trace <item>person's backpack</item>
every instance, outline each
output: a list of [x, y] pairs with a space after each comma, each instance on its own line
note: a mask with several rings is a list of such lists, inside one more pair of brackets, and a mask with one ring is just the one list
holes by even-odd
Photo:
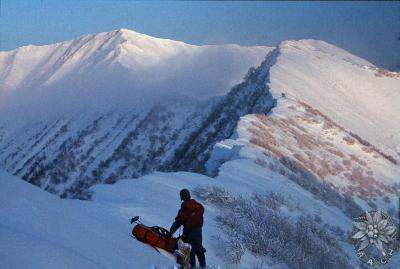
[[204, 207], [201, 204], [194, 200], [192, 200], [195, 204], [187, 208], [186, 207], [187, 213], [186, 219], [184, 225], [184, 226], [188, 228], [192, 228], [200, 226], [203, 224]]

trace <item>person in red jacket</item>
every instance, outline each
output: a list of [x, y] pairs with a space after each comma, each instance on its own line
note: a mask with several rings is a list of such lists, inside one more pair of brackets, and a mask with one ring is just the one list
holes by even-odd
[[200, 266], [205, 268], [206, 264], [205, 253], [206, 249], [202, 246], [202, 229], [203, 223], [204, 207], [199, 203], [193, 199], [191, 199], [190, 192], [186, 189], [182, 189], [180, 192], [180, 198], [182, 202], [181, 207], [170, 229], [170, 234], [173, 235], [180, 226], [183, 226], [183, 236], [186, 240], [192, 247], [190, 255], [190, 265], [194, 268], [196, 265], [196, 256], [197, 256]]

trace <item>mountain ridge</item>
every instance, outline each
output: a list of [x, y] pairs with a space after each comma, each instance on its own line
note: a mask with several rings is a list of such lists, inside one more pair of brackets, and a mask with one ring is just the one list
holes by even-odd
[[[287, 98], [302, 102], [330, 117], [339, 125], [344, 127], [375, 145], [387, 156], [396, 156], [389, 142], [397, 140], [394, 133], [391, 141], [382, 137], [374, 138], [375, 130], [369, 125], [380, 121], [373, 111], [368, 111], [369, 96], [358, 98], [358, 86], [368, 77], [368, 83], [365, 87], [385, 104], [392, 104], [397, 98], [389, 98], [367, 85], [383, 85], [386, 93], [399, 82], [396, 78], [376, 76], [376, 67], [364, 60], [326, 42], [313, 40], [286, 41], [274, 48], [262, 47], [245, 48], [235, 45], [207, 46], [196, 46], [174, 41], [154, 38], [131, 31], [123, 29], [84, 37], [56, 45], [58, 50], [35, 56], [42, 59], [54, 59], [44, 66], [62, 66], [55, 70], [28, 70], [31, 75], [24, 79], [29, 83], [37, 78], [39, 82], [27, 88], [14, 88], [16, 98], [7, 100], [8, 107], [0, 108], [4, 112], [0, 118], [0, 166], [13, 174], [62, 197], [89, 198], [88, 187], [98, 183], [113, 183], [122, 178], [138, 177], [156, 170], [169, 171], [185, 170], [206, 173], [206, 165], [215, 144], [234, 136], [237, 125], [241, 118], [249, 114], [273, 115], [277, 100], [284, 93]], [[157, 52], [148, 56], [158, 62], [148, 64], [140, 55], [146, 55], [132, 44], [146, 47]], [[10, 71], [2, 68], [8, 61], [0, 56], [0, 75]], [[393, 126], [388, 120], [379, 125], [384, 131]], [[390, 116], [397, 109], [384, 108]], [[158, 47], [147, 46], [148, 42], [155, 42]], [[359, 110], [352, 108], [355, 104], [360, 106]], [[39, 80], [48, 71], [50, 75]], [[161, 51], [154, 49], [166, 45]], [[6, 83], [3, 75], [0, 84]], [[218, 167], [214, 167], [212, 174], [217, 172]], [[144, 63], [137, 68], [136, 62]], [[140, 58], [127, 57], [132, 54]], [[116, 63], [114, 57], [120, 57]], [[363, 118], [368, 120], [356, 122]]]

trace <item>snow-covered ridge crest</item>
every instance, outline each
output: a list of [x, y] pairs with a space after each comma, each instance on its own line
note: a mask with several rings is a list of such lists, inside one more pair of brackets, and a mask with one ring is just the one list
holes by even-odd
[[305, 52], [320, 52], [328, 55], [357, 65], [363, 67], [369, 67], [371, 68], [375, 67], [373, 64], [366, 60], [350, 53], [343, 49], [321, 40], [307, 39], [302, 39], [300, 40], [291, 40], [283, 41], [280, 45], [281, 48], [285, 50], [295, 49], [296, 50], [301, 50]]

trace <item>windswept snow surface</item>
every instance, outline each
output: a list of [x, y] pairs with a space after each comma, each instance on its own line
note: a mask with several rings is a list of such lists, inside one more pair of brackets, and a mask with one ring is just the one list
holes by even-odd
[[43, 190], [4, 172], [0, 172], [0, 204], [1, 208], [0, 219], [0, 268], [24, 268], [28, 269], [55, 268], [150, 268], [154, 264], [167, 265], [171, 263], [163, 256], [159, 255], [152, 249], [134, 240], [130, 235], [129, 217], [135, 213], [110, 203], [94, 202], [87, 202], [76, 200], [63, 200]]
[[[138, 268], [173, 268], [173, 263], [153, 249], [137, 241], [130, 236], [132, 226], [128, 223], [132, 216], [139, 215], [143, 224], [170, 227], [180, 206], [179, 197], [179, 190], [184, 187], [193, 189], [197, 186], [228, 183], [228, 179], [220, 182], [202, 175], [184, 172], [172, 173], [157, 173], [137, 179], [123, 180], [120, 184], [108, 185], [99, 185], [94, 188], [95, 194], [93, 201], [63, 200], [4, 172], [0, 172], [0, 239], [0, 268]], [[216, 256], [212, 236], [218, 234], [214, 221], [217, 210], [206, 205], [204, 232], [204, 244], [207, 249], [207, 261], [209, 265], [220, 265], [227, 268], [223, 260]], [[252, 192], [254, 181], [244, 188], [240, 187], [240, 183], [235, 181], [225, 187], [243, 193]], [[244, 268], [251, 268], [255, 263], [251, 256]], [[280, 264], [270, 267], [276, 269], [287, 268]], [[238, 166], [235, 171], [242, 168]]]
[[[139, 215], [143, 224], [170, 227], [179, 207], [179, 190], [184, 187], [192, 190], [198, 186], [210, 185], [223, 187], [231, 193], [247, 196], [256, 191], [278, 191], [284, 195], [290, 195], [293, 202], [305, 206], [309, 212], [317, 213], [324, 217], [333, 225], [339, 225], [347, 230], [350, 226], [350, 222], [338, 209], [327, 207], [321, 202], [315, 202], [311, 195], [278, 174], [268, 174], [266, 170], [249, 160], [238, 160], [224, 164], [221, 170], [221, 175], [216, 179], [197, 174], [184, 172], [172, 173], [156, 173], [137, 179], [123, 180], [113, 185], [98, 185], [93, 188], [95, 193], [93, 201], [63, 200], [4, 172], [0, 173], [0, 203], [2, 209], [0, 215], [0, 268], [150, 268], [155, 265], [165, 268], [172, 265], [170, 261], [152, 249], [130, 237], [131, 226], [128, 220], [135, 215]], [[204, 229], [203, 230], [208, 265], [219, 265], [229, 269], [224, 260], [216, 256], [215, 241], [211, 237], [221, 233], [213, 220], [218, 213], [217, 209], [205, 204], [206, 209]], [[255, 258], [248, 254], [239, 267], [244, 268], [253, 268], [257, 263]], [[282, 264], [275, 264], [267, 268], [288, 268]]]
[[381, 70], [370, 63], [341, 49], [322, 41], [312, 40], [301, 40], [299, 41], [285, 41], [279, 46], [280, 52], [277, 62], [271, 69], [271, 91], [275, 97], [279, 97], [283, 91], [290, 98], [303, 101], [327, 115], [339, 124], [351, 130], [363, 138], [380, 147], [395, 156], [395, 147], [400, 143], [400, 76], [381, 75]]

